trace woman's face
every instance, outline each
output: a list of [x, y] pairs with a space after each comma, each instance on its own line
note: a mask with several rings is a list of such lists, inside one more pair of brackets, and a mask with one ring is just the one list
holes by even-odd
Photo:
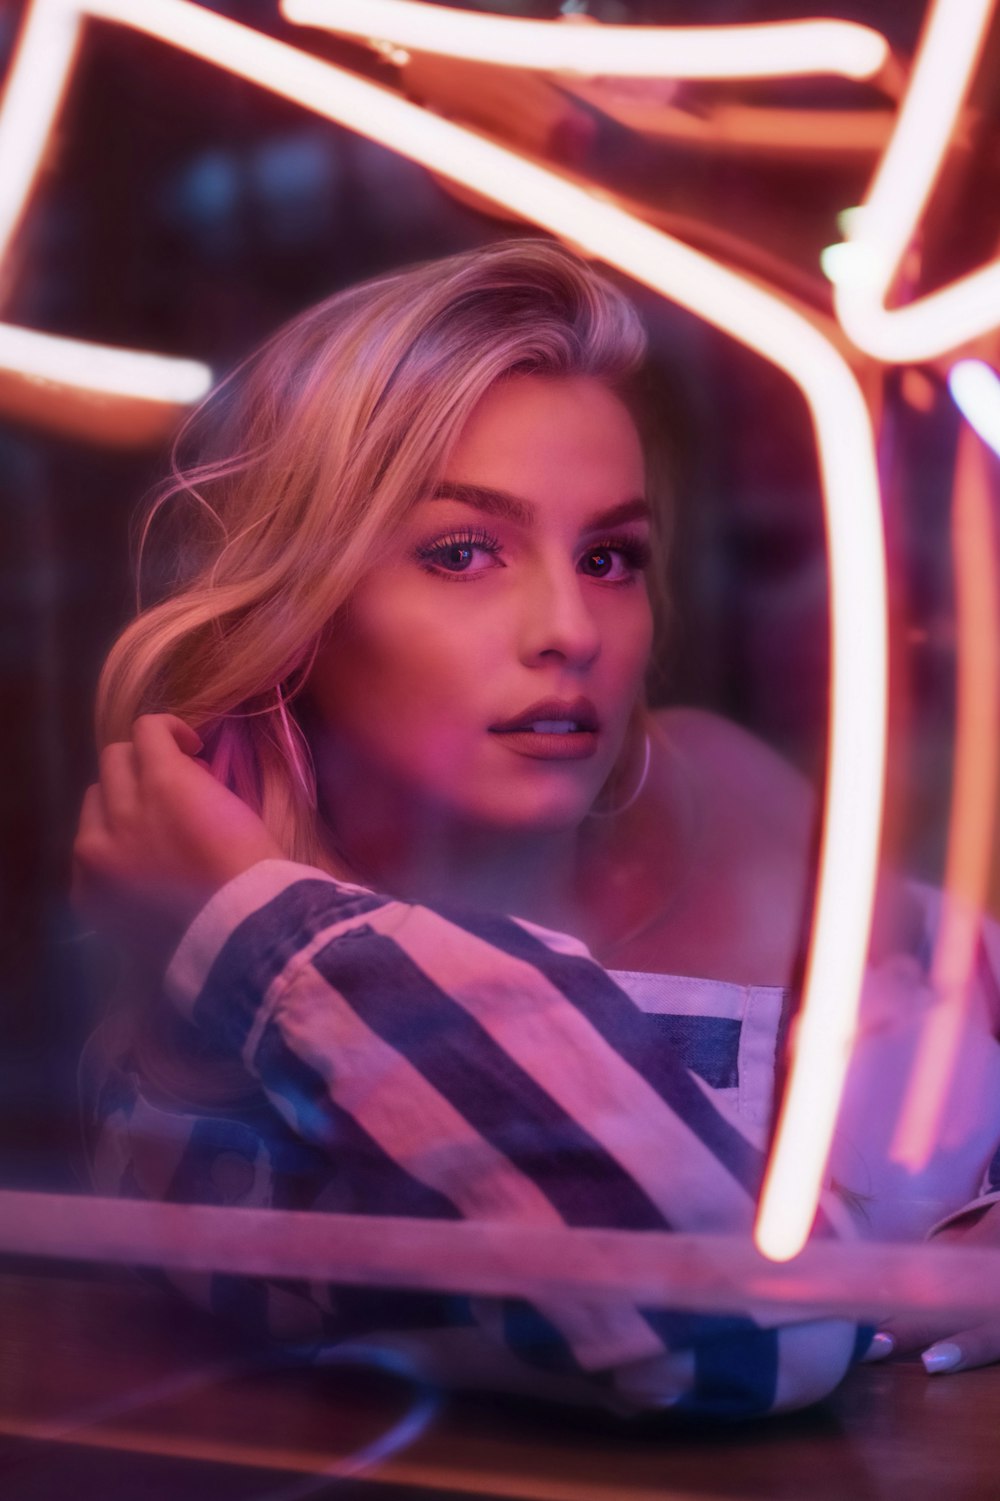
[[[617, 760], [651, 648], [652, 620], [644, 573], [649, 557], [649, 509], [644, 497], [644, 462], [635, 426], [622, 402], [598, 379], [524, 376], [497, 385], [483, 399], [464, 428], [436, 491], [419, 498], [354, 597], [318, 658], [309, 689], [323, 732], [320, 760], [354, 778], [356, 796], [384, 794], [408, 806], [491, 829], [547, 831], [571, 827], [586, 814]], [[333, 773], [333, 800], [348, 790]]]

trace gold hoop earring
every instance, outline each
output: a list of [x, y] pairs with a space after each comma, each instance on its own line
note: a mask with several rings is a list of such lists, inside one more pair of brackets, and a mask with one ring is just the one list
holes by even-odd
[[644, 734], [644, 749], [643, 764], [638, 783], [628, 798], [617, 807], [604, 810], [592, 809], [588, 816], [594, 818], [606, 818], [615, 817], [631, 808], [638, 799], [645, 786], [647, 780], [651, 762], [651, 740], [647, 730]]

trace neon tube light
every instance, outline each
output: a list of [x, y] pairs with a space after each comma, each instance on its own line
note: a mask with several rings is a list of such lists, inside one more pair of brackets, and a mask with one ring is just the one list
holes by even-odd
[[832, 19], [698, 27], [607, 25], [581, 26], [476, 13], [409, 0], [281, 0], [281, 13], [291, 22], [444, 56], [543, 71], [570, 71], [586, 75], [713, 79], [842, 76], [863, 81], [878, 74], [889, 58], [889, 46], [881, 33], [862, 25]]
[[8, 72], [6, 85], [0, 107], [0, 260], [15, 234], [43, 158], [53, 121], [59, 110], [76, 57], [80, 31], [80, 17], [75, 8], [55, 0], [36, 1], [28, 10]]
[[[26, 16], [0, 105], [0, 267], [23, 217], [76, 58], [81, 28], [81, 10], [63, 0], [35, 0]], [[211, 385], [211, 371], [196, 362], [89, 343], [0, 323], [0, 368], [35, 379], [112, 397], [185, 405], [202, 398]]]
[[985, 362], [975, 359], [957, 361], [949, 371], [948, 384], [952, 397], [967, 421], [994, 453], [1000, 456], [1000, 376]]
[[855, 218], [847, 244], [850, 253], [839, 257], [834, 303], [844, 330], [859, 349], [882, 361], [900, 363], [930, 359], [969, 341], [1000, 323], [1000, 262], [995, 262], [907, 305], [890, 309], [885, 306], [899, 267], [936, 183], [983, 45], [997, 0], [934, 0], [896, 125], [865, 202]]
[[602, 113], [651, 140], [679, 142], [739, 155], [764, 153], [783, 157], [832, 159], [842, 163], [853, 156], [878, 157], [891, 132], [895, 117], [886, 109], [831, 110], [722, 103], [707, 104], [696, 114], [673, 103], [632, 98], [625, 94], [609, 92], [596, 81], [561, 78], [560, 89], [570, 97], [591, 104]]
[[35, 379], [56, 382], [107, 396], [127, 395], [131, 398], [185, 406], [204, 397], [211, 384], [211, 370], [198, 362], [115, 348], [0, 324], [0, 368]]
[[952, 514], [952, 540], [957, 602], [957, 691], [954, 766], [942, 910], [931, 966], [931, 986], [938, 1000], [928, 1016], [891, 1149], [892, 1158], [919, 1172], [938, 1143], [948, 1146], [943, 1124], [971, 999], [970, 981], [974, 968], [983, 907], [988, 887], [1000, 771], [1000, 583], [987, 451], [971, 427], [962, 426], [956, 470]]
[[812, 415], [824, 496], [831, 589], [831, 708], [826, 799], [816, 911], [795, 1054], [755, 1231], [760, 1250], [783, 1260], [797, 1254], [811, 1229], [846, 1071], [869, 932], [880, 834], [885, 752], [887, 657], [885, 558], [871, 421], [861, 390], [847, 362], [822, 334], [777, 295], [547, 169], [420, 108], [390, 91], [184, 0], [88, 0], [86, 13], [136, 29], [288, 98], [515, 212], [674, 301], [778, 366], [800, 389]]

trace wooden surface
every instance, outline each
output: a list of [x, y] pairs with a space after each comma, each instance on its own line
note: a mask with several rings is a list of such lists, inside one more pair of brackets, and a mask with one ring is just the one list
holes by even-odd
[[[6, 1501], [60, 1501], [87, 1495], [106, 1501], [227, 1501], [241, 1497], [285, 1501], [326, 1490], [324, 1476], [343, 1457], [386, 1430], [408, 1407], [411, 1392], [395, 1378], [348, 1371], [265, 1371], [217, 1324], [135, 1282], [22, 1273], [0, 1275], [0, 1493]], [[589, 1415], [467, 1397], [450, 1399], [421, 1438], [373, 1472], [333, 1485], [330, 1495], [361, 1498], [498, 1497], [548, 1501], [854, 1501], [968, 1501], [1000, 1497], [1000, 1367], [932, 1379], [913, 1361], [857, 1369], [829, 1401], [803, 1414], [732, 1427], [671, 1421], [656, 1431], [630, 1431]]]

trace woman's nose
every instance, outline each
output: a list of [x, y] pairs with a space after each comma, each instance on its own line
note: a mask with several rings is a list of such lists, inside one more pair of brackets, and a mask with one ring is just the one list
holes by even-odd
[[541, 568], [526, 586], [522, 617], [522, 659], [530, 665], [550, 658], [559, 659], [576, 668], [585, 667], [597, 657], [600, 649], [600, 639], [597, 622], [586, 600], [583, 579], [574, 571]]

